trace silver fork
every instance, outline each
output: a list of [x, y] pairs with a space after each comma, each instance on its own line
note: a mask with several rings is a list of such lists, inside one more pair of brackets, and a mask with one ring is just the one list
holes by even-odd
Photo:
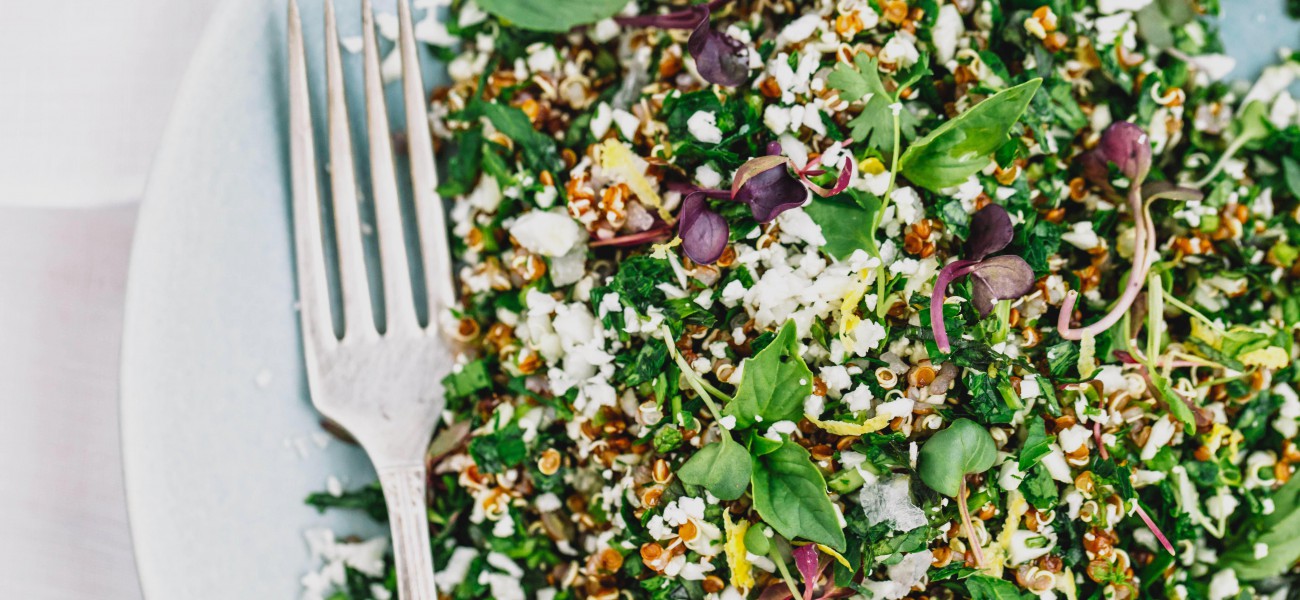
[[363, 251], [356, 182], [333, 0], [325, 0], [326, 52], [330, 171], [345, 333], [336, 337], [330, 309], [303, 34], [297, 0], [290, 0], [288, 33], [291, 154], [296, 257], [303, 343], [311, 398], [318, 411], [347, 429], [366, 451], [379, 474], [389, 514], [401, 600], [432, 600], [436, 598], [426, 507], [426, 475], [424, 456], [445, 401], [439, 382], [452, 356], [436, 325], [438, 312], [455, 302], [442, 206], [434, 191], [436, 180], [423, 88], [407, 0], [398, 0], [404, 98], [418, 235], [425, 267], [429, 325], [419, 325], [410, 275], [370, 0], [363, 1], [364, 76], [372, 190], [377, 223], [386, 326], [382, 334], [374, 323]]

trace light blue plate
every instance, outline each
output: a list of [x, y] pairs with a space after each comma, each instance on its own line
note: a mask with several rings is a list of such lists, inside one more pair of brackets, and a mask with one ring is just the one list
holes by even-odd
[[[322, 489], [331, 474], [354, 486], [374, 478], [363, 454], [334, 440], [321, 447], [317, 416], [307, 401], [298, 340], [291, 255], [284, 102], [284, 3], [261, 0], [227, 0], [214, 15], [177, 100], [140, 217], [128, 295], [122, 375], [122, 420], [128, 501], [143, 589], [151, 600], [292, 599], [299, 595], [298, 578], [311, 566], [301, 532], [322, 525], [371, 536], [381, 530], [363, 517], [320, 516], [301, 502], [307, 493]], [[1233, 76], [1249, 77], [1274, 59], [1276, 46], [1300, 46], [1300, 26], [1281, 17], [1282, 0], [1229, 0], [1231, 18], [1224, 28], [1229, 50], [1242, 61]], [[322, 30], [318, 0], [303, 0], [316, 106], [323, 106]], [[338, 0], [345, 37], [359, 32], [358, 1]], [[361, 104], [356, 93], [350, 99], [355, 117]]]
[[[322, 490], [332, 474], [352, 488], [375, 478], [363, 453], [324, 435], [307, 397], [297, 327], [291, 251], [285, 98], [284, 1], [226, 0], [214, 14], [181, 89], [143, 204], [132, 258], [123, 349], [122, 402], [123, 447], [130, 517], [143, 589], [149, 599], [289, 599], [299, 597], [299, 579], [311, 566], [302, 531], [328, 525], [342, 533], [377, 534], [384, 530], [360, 515], [320, 515], [302, 503], [308, 492]], [[315, 107], [324, 108], [322, 5], [319, 0], [302, 0]], [[361, 131], [360, 57], [346, 54], [355, 131]], [[359, 0], [338, 0], [343, 37], [360, 35]], [[390, 86], [390, 116], [402, 127], [398, 85]], [[395, 2], [377, 2], [378, 11], [393, 13]], [[322, 149], [326, 132], [318, 126], [317, 140]], [[433, 68], [426, 68], [426, 82], [433, 82]]]

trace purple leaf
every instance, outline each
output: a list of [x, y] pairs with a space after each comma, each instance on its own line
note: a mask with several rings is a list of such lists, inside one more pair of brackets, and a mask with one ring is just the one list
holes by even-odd
[[973, 266], [969, 271], [972, 281], [972, 300], [981, 317], [986, 317], [993, 309], [997, 301], [1020, 298], [1034, 289], [1035, 277], [1032, 269], [1020, 256], [1008, 255], [1001, 255], [984, 260]]
[[1101, 157], [1115, 164], [1124, 175], [1136, 183], [1140, 183], [1145, 177], [1150, 168], [1152, 157], [1150, 139], [1146, 132], [1136, 125], [1125, 121], [1118, 121], [1109, 126], [1103, 134], [1097, 149]]
[[683, 250], [690, 259], [700, 264], [712, 264], [721, 256], [727, 244], [729, 236], [729, 226], [723, 217], [709, 209], [705, 194], [701, 192], [690, 193], [684, 200], [679, 217], [679, 236], [681, 237]]
[[[763, 156], [751, 160], [739, 169], [733, 181], [732, 199], [749, 204], [754, 218], [761, 223], [771, 222], [782, 212], [803, 205], [809, 196], [809, 191], [799, 179], [790, 173], [787, 167], [788, 160], [783, 157]], [[753, 163], [761, 166], [746, 170]]]
[[794, 549], [792, 553], [798, 569], [804, 579], [804, 600], [811, 600], [813, 591], [819, 573], [818, 564], [819, 560], [816, 544], [809, 544]]
[[745, 83], [749, 77], [749, 49], [741, 42], [724, 33], [713, 30], [710, 26], [710, 9], [705, 5], [700, 11], [701, 17], [688, 41], [687, 49], [695, 60], [697, 70], [702, 78], [711, 83], [729, 87], [735, 87]]
[[[808, 177], [808, 169], [800, 173], [800, 178], [811, 191], [824, 198], [834, 196], [844, 191], [848, 186], [851, 181], [855, 166], [854, 160], [849, 159], [845, 159], [843, 166], [836, 182], [833, 187], [827, 188], [813, 183]], [[823, 171], [819, 169], [815, 173], [819, 174]], [[817, 160], [821, 160], [819, 156]]]
[[1109, 170], [1106, 159], [1101, 153], [1099, 149], [1094, 149], [1080, 155], [1076, 160], [1081, 166], [1082, 174], [1088, 181], [1109, 191], [1114, 191], [1109, 180]]
[[946, 331], [946, 325], [943, 319], [943, 307], [946, 297], [947, 288], [952, 282], [968, 273], [970, 268], [978, 262], [973, 260], [958, 260], [945, 266], [939, 273], [932, 290], [930, 306], [930, 320], [936, 343], [940, 351], [946, 353], [950, 352], [950, 343]]
[[966, 258], [973, 261], [979, 261], [990, 255], [1003, 249], [1009, 244], [1014, 235], [1014, 229], [1010, 217], [1004, 208], [995, 204], [990, 204], [975, 213], [971, 220], [970, 227], [970, 234], [966, 246]]

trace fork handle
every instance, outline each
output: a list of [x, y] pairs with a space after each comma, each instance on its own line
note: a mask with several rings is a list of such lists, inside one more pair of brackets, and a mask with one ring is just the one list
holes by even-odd
[[424, 465], [418, 463], [377, 469], [387, 506], [393, 542], [393, 550], [396, 564], [398, 595], [399, 600], [437, 600], [426, 504], [426, 471]]

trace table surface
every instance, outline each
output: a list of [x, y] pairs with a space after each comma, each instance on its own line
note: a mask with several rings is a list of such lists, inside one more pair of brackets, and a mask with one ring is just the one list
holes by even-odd
[[132, 553], [122, 483], [117, 421], [118, 359], [127, 262], [137, 207], [176, 88], [216, 0], [113, 0], [61, 0], [57, 2], [5, 2], [0, 8], [0, 150], [0, 379], [0, 422], [6, 425], [0, 449], [0, 597], [39, 600], [141, 600]]

